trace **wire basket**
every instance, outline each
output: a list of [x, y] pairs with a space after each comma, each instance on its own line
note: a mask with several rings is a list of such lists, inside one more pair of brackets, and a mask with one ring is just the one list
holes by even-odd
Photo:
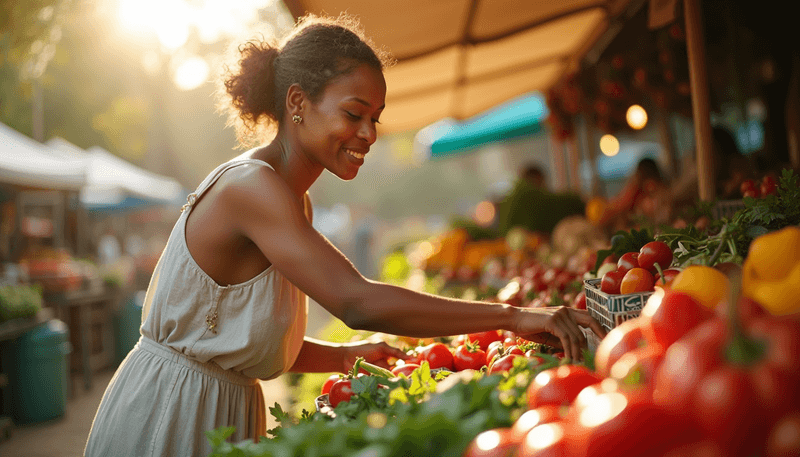
[[587, 309], [590, 315], [598, 321], [608, 332], [625, 321], [639, 316], [642, 309], [653, 292], [648, 292], [628, 294], [609, 294], [601, 291], [600, 286], [601, 278], [584, 280], [584, 289], [586, 297]]

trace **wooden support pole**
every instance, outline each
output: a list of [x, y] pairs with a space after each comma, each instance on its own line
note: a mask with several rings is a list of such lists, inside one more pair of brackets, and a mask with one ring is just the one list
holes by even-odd
[[565, 160], [563, 147], [564, 143], [561, 141], [551, 136], [550, 148], [550, 152], [553, 174], [553, 186], [555, 191], [563, 191], [567, 186], [567, 182]]
[[684, 0], [684, 10], [686, 29], [687, 50], [690, 78], [693, 118], [695, 129], [695, 137], [699, 196], [701, 201], [714, 201], [716, 184], [714, 181], [712, 131], [710, 123], [709, 89], [706, 68], [706, 61], [703, 28], [699, 0]]
[[567, 156], [569, 163], [569, 181], [571, 190], [579, 194], [582, 194], [582, 188], [580, 172], [581, 164], [580, 151], [576, 135], [574, 134], [566, 141]]

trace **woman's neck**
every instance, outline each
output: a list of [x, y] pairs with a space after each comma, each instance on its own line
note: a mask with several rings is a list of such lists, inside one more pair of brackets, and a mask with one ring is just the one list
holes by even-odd
[[323, 167], [311, 161], [294, 143], [279, 132], [275, 139], [270, 144], [252, 150], [245, 154], [251, 158], [263, 160], [272, 166], [275, 170], [284, 180], [293, 192], [301, 199], [323, 171]]

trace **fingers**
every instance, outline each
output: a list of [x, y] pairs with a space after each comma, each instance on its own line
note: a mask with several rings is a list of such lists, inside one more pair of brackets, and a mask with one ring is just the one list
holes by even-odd
[[577, 311], [581, 311], [575, 313], [575, 317], [579, 325], [590, 328], [597, 336], [601, 339], [605, 338], [607, 332], [603, 326], [595, 319], [588, 314], [585, 310], [574, 310]]
[[554, 312], [552, 316], [555, 333], [561, 341], [564, 348], [565, 356], [573, 360], [578, 360], [582, 359], [583, 348], [587, 345], [586, 339], [583, 333], [580, 329], [576, 318], [573, 314], [574, 309], [563, 307]]

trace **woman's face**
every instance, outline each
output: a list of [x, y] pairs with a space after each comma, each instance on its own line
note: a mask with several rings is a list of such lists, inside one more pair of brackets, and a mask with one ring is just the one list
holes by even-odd
[[386, 85], [382, 73], [368, 65], [361, 65], [350, 73], [340, 76], [328, 84], [317, 103], [310, 103], [309, 108], [303, 115], [303, 123], [305, 128], [301, 128], [301, 139], [305, 150], [311, 158], [335, 175], [344, 180], [354, 179], [371, 146], [377, 140], [376, 125], [385, 105]]

